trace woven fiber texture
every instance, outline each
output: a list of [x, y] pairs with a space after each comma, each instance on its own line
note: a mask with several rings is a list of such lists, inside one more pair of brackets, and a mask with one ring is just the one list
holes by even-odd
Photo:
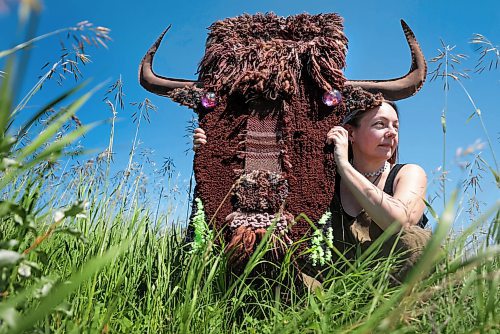
[[[277, 237], [283, 236], [284, 242], [300, 240], [308, 231], [311, 225], [301, 218], [294, 224], [292, 219], [302, 213], [315, 222], [327, 211], [334, 191], [335, 171], [333, 147], [325, 145], [326, 134], [331, 127], [340, 124], [347, 112], [354, 109], [363, 109], [380, 105], [382, 98], [357, 88], [344, 86], [345, 78], [342, 72], [345, 62], [347, 40], [343, 33], [342, 19], [336, 14], [309, 15], [305, 14], [283, 18], [272, 14], [244, 15], [216, 22], [210, 28], [205, 55], [199, 67], [199, 79], [206, 91], [215, 92], [218, 98], [218, 105], [212, 110], [197, 108], [199, 124], [207, 133], [208, 142], [198, 149], [195, 156], [194, 167], [197, 184], [197, 196], [203, 199], [207, 216], [216, 230], [223, 230], [226, 241], [232, 248], [234, 262], [247, 259], [273, 219], [278, 219]], [[324, 105], [322, 95], [330, 89], [338, 89], [343, 97], [343, 102], [333, 107]], [[175, 92], [180, 97], [200, 95]]]
[[342, 18], [336, 14], [309, 15], [305, 14], [287, 17], [279, 17], [272, 13], [266, 14], [244, 15], [216, 22], [209, 28], [210, 32], [207, 42], [206, 52], [199, 69], [200, 78], [206, 89], [224, 94], [240, 93], [246, 96], [255, 95], [273, 100], [298, 93], [301, 72], [306, 71], [313, 80], [316, 87], [325, 90], [342, 87], [345, 80], [342, 71], [345, 65], [345, 56], [347, 49], [347, 39], [343, 33]]

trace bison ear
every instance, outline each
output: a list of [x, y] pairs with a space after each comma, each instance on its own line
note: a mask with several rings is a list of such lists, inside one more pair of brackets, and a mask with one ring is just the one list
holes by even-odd
[[399, 78], [383, 80], [348, 80], [345, 84], [361, 88], [372, 93], [382, 93], [385, 99], [393, 101], [404, 99], [416, 94], [420, 89], [422, 87], [426, 77], [427, 69], [425, 58], [413, 32], [403, 19], [401, 23], [408, 44], [410, 48], [412, 59], [411, 67], [407, 74]]
[[164, 36], [171, 26], [169, 25], [150, 48], [145, 55], [142, 60], [139, 67], [139, 82], [145, 89], [157, 95], [171, 97], [167, 94], [177, 88], [193, 87], [193, 86], [201, 88], [203, 86], [200, 82], [184, 79], [178, 79], [165, 77], [155, 74], [152, 68], [154, 57], [157, 50]]

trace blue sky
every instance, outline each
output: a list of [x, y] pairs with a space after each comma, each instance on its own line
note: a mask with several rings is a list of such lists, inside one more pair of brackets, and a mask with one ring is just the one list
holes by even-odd
[[[114, 81], [121, 75], [124, 82], [125, 103], [139, 101], [147, 97], [160, 109], [151, 115], [151, 123], [142, 123], [139, 135], [143, 146], [154, 149], [154, 157], [160, 164], [164, 157], [172, 158], [180, 175], [180, 182], [190, 177], [193, 154], [183, 152], [188, 148], [185, 127], [194, 114], [191, 110], [145, 91], [137, 82], [137, 67], [144, 53], [167, 25], [173, 24], [156, 57], [155, 71], [166, 76], [194, 79], [198, 63], [203, 55], [207, 28], [213, 21], [241, 14], [272, 11], [284, 16], [307, 12], [312, 14], [336, 12], [344, 17], [345, 32], [349, 40], [346, 74], [349, 79], [381, 79], [399, 76], [407, 72], [410, 64], [410, 56], [399, 21], [402, 17], [414, 31], [427, 59], [434, 57], [441, 46], [441, 39], [450, 45], [457, 45], [453, 52], [469, 54], [471, 58], [458, 68], [473, 68], [478, 57], [468, 42], [474, 33], [483, 34], [496, 45], [500, 45], [500, 3], [494, 0], [478, 1], [473, 4], [469, 1], [394, 0], [388, 1], [308, 1], [304, 0], [274, 1], [81, 1], [45, 1], [38, 30], [39, 34], [74, 25], [84, 20], [110, 28], [113, 42], [109, 43], [109, 50], [90, 48], [86, 50], [93, 62], [82, 68], [85, 77], [91, 77], [93, 84], [109, 80]], [[400, 161], [420, 164], [426, 171], [431, 183], [434, 171], [442, 165], [443, 142], [440, 118], [445, 101], [442, 81], [427, 82], [416, 96], [400, 102], [401, 118]], [[477, 117], [466, 123], [467, 118], [474, 110], [460, 86], [452, 82], [448, 96], [447, 141], [447, 163], [450, 170], [448, 188], [456, 186], [465, 176], [454, 162], [456, 149], [460, 147], [465, 148], [478, 140], [486, 141]], [[463, 82], [481, 111], [496, 152], [498, 147], [500, 117], [499, 108], [500, 69], [477, 75]], [[40, 68], [47, 62], [56, 62], [59, 51], [58, 36], [40, 43], [33, 49], [22, 96], [43, 72]], [[136, 128], [130, 117], [136, 108], [127, 105], [118, 115], [121, 120], [116, 127], [116, 168], [124, 169]], [[16, 6], [8, 13], [0, 14], [0, 51], [20, 41], [16, 28]], [[108, 109], [102, 102], [104, 92], [98, 92], [79, 114], [81, 121], [88, 123], [110, 117]], [[103, 124], [84, 140], [85, 147], [102, 150], [107, 146], [110, 128]], [[482, 200], [491, 204], [497, 199], [499, 193], [490, 175], [484, 174]], [[34, 108], [61, 89], [54, 83], [45, 87], [42, 94], [29, 106]], [[493, 160], [486, 146], [481, 155], [493, 166]], [[66, 88], [74, 84], [73, 80], [67, 80]], [[435, 192], [437, 188], [431, 185], [429, 193]], [[430, 70], [435, 68], [434, 64], [428, 63]], [[441, 204], [435, 203], [439, 212]]]

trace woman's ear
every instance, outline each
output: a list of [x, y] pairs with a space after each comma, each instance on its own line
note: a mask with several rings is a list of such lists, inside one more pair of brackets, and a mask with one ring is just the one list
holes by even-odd
[[348, 140], [351, 141], [353, 140], [353, 130], [354, 130], [353, 126], [349, 124], [345, 124], [343, 127], [348, 131]]

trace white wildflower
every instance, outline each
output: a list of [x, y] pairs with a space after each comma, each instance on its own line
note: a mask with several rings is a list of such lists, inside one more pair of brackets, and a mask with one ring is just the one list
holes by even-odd
[[59, 210], [54, 213], [54, 221], [57, 223], [61, 222], [64, 219], [65, 215], [63, 211]]

